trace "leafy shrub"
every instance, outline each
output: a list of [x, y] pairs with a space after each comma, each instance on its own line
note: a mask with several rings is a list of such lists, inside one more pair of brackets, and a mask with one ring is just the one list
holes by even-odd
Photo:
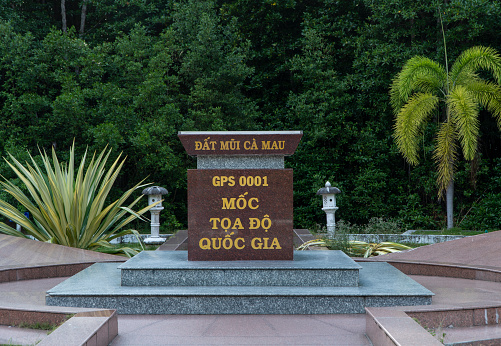
[[369, 220], [369, 223], [362, 227], [363, 233], [368, 234], [397, 234], [402, 233], [403, 229], [402, 223], [397, 219], [387, 219], [374, 217]]
[[340, 233], [347, 234], [398, 234], [404, 232], [404, 225], [400, 220], [396, 219], [385, 219], [381, 217], [372, 217], [367, 224], [363, 225], [351, 224], [349, 221], [341, 220], [336, 223], [336, 234]]
[[499, 230], [501, 227], [501, 194], [488, 194], [472, 206], [470, 211], [459, 224], [463, 229], [470, 229], [478, 231], [491, 230]]
[[[125, 247], [116, 249], [109, 242], [114, 239], [127, 234], [139, 234], [134, 230], [120, 230], [149, 210], [154, 204], [135, 212], [132, 209], [142, 197], [140, 196], [127, 205], [127, 201], [134, 191], [144, 186], [139, 184], [126, 191], [122, 196], [110, 204], [105, 206], [107, 197], [124, 163], [118, 156], [109, 169], [105, 168], [111, 150], [106, 153], [104, 149], [98, 156], [94, 155], [88, 165], [86, 161], [87, 153], [83, 157], [77, 170], [75, 172], [75, 145], [71, 149], [68, 163], [60, 163], [54, 149], [52, 149], [52, 162], [46, 153], [41, 154], [43, 163], [41, 167], [30, 154], [31, 164], [23, 165], [9, 153], [10, 161], [6, 160], [8, 164], [28, 190], [27, 194], [11, 181], [6, 180], [1, 183], [5, 191], [17, 200], [32, 215], [32, 220], [28, 218], [19, 210], [4, 200], [0, 200], [0, 214], [20, 225], [28, 235], [42, 241], [73, 247], [93, 250], [103, 247], [113, 249], [113, 252], [122, 252], [131, 257], [138, 251]], [[24, 237], [28, 236], [0, 221], [0, 232], [15, 236]]]

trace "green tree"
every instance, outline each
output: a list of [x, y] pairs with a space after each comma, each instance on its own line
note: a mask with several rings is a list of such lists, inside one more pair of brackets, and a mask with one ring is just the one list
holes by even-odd
[[472, 47], [461, 54], [449, 70], [447, 58], [445, 67], [427, 57], [417, 56], [408, 61], [394, 80], [390, 92], [392, 106], [396, 116], [394, 130], [394, 136], [399, 150], [410, 164], [417, 165], [418, 159], [419, 141], [426, 122], [434, 115], [438, 115], [437, 110], [443, 104], [442, 121], [438, 129], [434, 157], [438, 172], [437, 181], [439, 197], [446, 191], [447, 214], [447, 228], [453, 228], [454, 172], [459, 150], [458, 141], [466, 160], [473, 160], [478, 151], [479, 123], [479, 111], [483, 107], [497, 118], [498, 125], [501, 129], [501, 88], [498, 84], [482, 79], [481, 70], [491, 71], [497, 83], [501, 83], [501, 58], [494, 49], [485, 47]]

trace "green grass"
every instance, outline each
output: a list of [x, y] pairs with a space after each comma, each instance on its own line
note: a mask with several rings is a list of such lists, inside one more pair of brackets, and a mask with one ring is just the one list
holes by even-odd
[[[43, 330], [47, 331], [47, 334], [49, 334], [56, 330], [59, 326], [63, 324], [65, 321], [64, 321], [59, 324], [55, 323], [43, 322], [33, 322], [35, 323], [22, 322], [16, 325], [14, 327], [21, 328], [37, 330]], [[22, 346], [21, 344], [13, 343], [11, 338], [7, 344], [3, 343], [0, 343], [0, 346]], [[66, 316], [66, 320], [67, 320], [73, 316], [75, 314], [71, 314]], [[37, 341], [35, 344], [31, 344], [29, 345], [34, 345], [39, 344], [37, 343], [41, 341]]]
[[23, 323], [18, 324], [17, 327], [22, 328], [40, 330], [44, 330], [52, 332], [60, 326], [60, 324], [57, 324], [45, 322], [39, 323], [41, 322], [29, 323], [21, 322]]
[[408, 246], [412, 248], [416, 248], [428, 245], [431, 245], [429, 244], [417, 243], [401, 242], [401, 244]]

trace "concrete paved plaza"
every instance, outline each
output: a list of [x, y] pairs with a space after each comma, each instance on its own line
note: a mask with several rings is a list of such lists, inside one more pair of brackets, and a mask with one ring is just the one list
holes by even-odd
[[[372, 345], [366, 334], [366, 314], [340, 314], [336, 315], [118, 315], [118, 335], [110, 345], [287, 345]], [[501, 231], [425, 247], [405, 253], [383, 256], [376, 259], [404, 265], [445, 265], [451, 273], [454, 268], [484, 269], [495, 273], [501, 271], [501, 262], [498, 249], [501, 239]], [[432, 275], [409, 275], [416, 281], [435, 293], [431, 307], [439, 310], [447, 306], [486, 306], [501, 305], [501, 282]], [[44, 279], [22, 280], [4, 280], [0, 285], [0, 310], [15, 307], [35, 310], [45, 308], [45, 291], [63, 281], [67, 277], [54, 277]], [[20, 247], [23, 242], [15, 244], [16, 250], [1, 247], [10, 239], [0, 235], [0, 269], [5, 271], [24, 266], [20, 257], [26, 258], [26, 267], [34, 267], [33, 257], [39, 257], [38, 266], [64, 264], [66, 259], [71, 258], [71, 264], [78, 260], [69, 254], [44, 258], [38, 249], [28, 246]], [[443, 326], [446, 344], [486, 340], [485, 345], [499, 344], [501, 337], [501, 328], [496, 324], [461, 328], [450, 328]], [[44, 331], [5, 326], [0, 326], [0, 344], [15, 344], [30, 345], [46, 338]], [[103, 257], [94, 261], [111, 260]], [[26, 251], [34, 251], [33, 256]], [[87, 257], [80, 261], [89, 261]]]

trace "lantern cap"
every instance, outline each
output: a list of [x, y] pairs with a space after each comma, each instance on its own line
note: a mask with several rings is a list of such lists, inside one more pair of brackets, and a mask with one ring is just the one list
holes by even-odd
[[318, 195], [333, 194], [338, 194], [342, 192], [336, 187], [332, 187], [330, 183], [330, 182], [327, 181], [325, 184], [325, 187], [319, 189], [316, 194]]
[[157, 186], [152, 186], [145, 188], [142, 192], [142, 194], [147, 195], [167, 195], [168, 193], [167, 189]]

